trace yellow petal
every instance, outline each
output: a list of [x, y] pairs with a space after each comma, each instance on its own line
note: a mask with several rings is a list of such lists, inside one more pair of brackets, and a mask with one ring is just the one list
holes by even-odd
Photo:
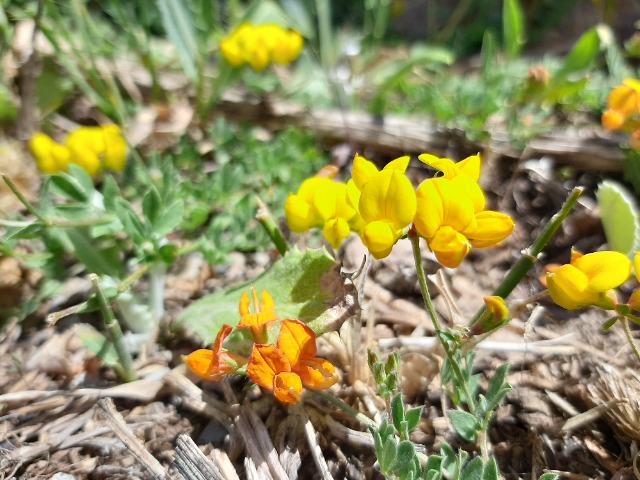
[[356, 154], [353, 162], [352, 171], [352, 178], [357, 188], [361, 191], [364, 186], [372, 176], [378, 173], [378, 170], [374, 163], [368, 160], [364, 157]]
[[476, 227], [474, 231], [468, 235], [472, 246], [476, 248], [486, 248], [497, 244], [511, 234], [514, 228], [514, 223], [512, 218], [508, 215], [499, 212], [491, 211], [482, 211], [476, 215]]
[[275, 375], [273, 382], [273, 393], [276, 398], [283, 403], [294, 404], [298, 402], [301, 396], [302, 390], [302, 385], [301, 378], [296, 373], [286, 372]]
[[631, 295], [628, 302], [627, 303], [630, 308], [636, 311], [640, 311], [640, 289], [636, 289]]
[[410, 156], [404, 156], [393, 160], [386, 165], [382, 170], [396, 170], [402, 172], [400, 173], [405, 173], [407, 169], [410, 162]]
[[433, 168], [442, 172], [444, 178], [454, 178], [459, 172], [458, 168], [453, 160], [448, 158], [441, 158], [431, 154], [425, 153], [418, 156], [419, 160]]
[[494, 323], [501, 323], [509, 318], [509, 310], [503, 298], [499, 296], [488, 296], [483, 299], [485, 303], [487, 311], [491, 316]]
[[404, 174], [397, 170], [385, 170], [371, 177], [361, 191], [358, 210], [365, 222], [381, 221], [389, 221], [395, 230], [403, 229], [411, 223], [415, 215], [417, 204], [416, 194], [410, 181]]
[[345, 238], [347, 238], [351, 231], [350, 227], [348, 222], [342, 218], [335, 218], [326, 222], [323, 228], [323, 234], [325, 238], [334, 249], [338, 249], [341, 245]]
[[584, 255], [571, 264], [585, 274], [588, 279], [588, 289], [595, 292], [604, 292], [617, 287], [624, 283], [629, 277], [632, 267], [631, 262], [626, 255], [618, 252], [610, 251], [602, 251]]
[[634, 259], [634, 270], [636, 277], [640, 283], [640, 252], [635, 252]]
[[245, 59], [241, 49], [238, 43], [232, 39], [224, 39], [220, 44], [220, 51], [224, 59], [233, 67], [239, 67], [243, 65], [245, 61]]
[[481, 161], [480, 154], [475, 154], [477, 155], [470, 156], [463, 160], [457, 163], [460, 172], [466, 175], [476, 182], [479, 180], [481, 167]]
[[105, 140], [105, 150], [103, 160], [104, 168], [114, 171], [123, 171], [125, 167], [127, 155], [127, 144], [117, 125], [104, 125], [102, 128]]
[[427, 239], [432, 238], [443, 223], [444, 215], [444, 210], [443, 201], [440, 195], [433, 179], [422, 181], [418, 187], [416, 192], [417, 200], [417, 210], [413, 221], [420, 236]]
[[448, 268], [455, 268], [459, 265], [469, 252], [471, 247], [466, 237], [454, 229], [448, 226], [442, 226], [429, 241], [429, 247], [434, 253], [439, 263]]
[[274, 378], [277, 374], [291, 371], [290, 365], [285, 355], [273, 345], [254, 345], [252, 352], [246, 371], [247, 374], [254, 383], [266, 389], [273, 390], [274, 386]]
[[598, 301], [598, 294], [594, 292], [586, 291], [588, 280], [587, 276], [582, 272], [572, 265], [568, 264], [560, 267], [552, 273], [547, 273], [547, 287], [554, 302], [558, 305], [568, 310], [574, 310], [591, 305]]
[[294, 370], [301, 358], [314, 358], [317, 352], [316, 341], [316, 335], [307, 325], [298, 320], [283, 320], [281, 330], [278, 339], [278, 349], [285, 354], [291, 366]]
[[290, 229], [294, 232], [301, 233], [318, 226], [322, 224], [322, 220], [313, 206], [300, 195], [290, 194], [285, 203], [284, 208], [286, 218]]
[[362, 241], [374, 257], [374, 258], [379, 259], [384, 258], [389, 255], [393, 246], [396, 242], [398, 238], [393, 230], [391, 225], [387, 222], [381, 221], [374, 221], [365, 225], [362, 232]]

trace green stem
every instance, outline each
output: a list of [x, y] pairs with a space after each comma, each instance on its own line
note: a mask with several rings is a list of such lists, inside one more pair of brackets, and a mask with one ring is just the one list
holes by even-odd
[[[56, 322], [65, 317], [74, 314], [80, 313], [89, 307], [89, 300], [88, 300], [67, 308], [63, 310], [51, 313], [45, 318], [48, 325], [53, 326]], [[118, 294], [122, 293], [130, 289], [132, 284], [138, 280], [149, 270], [147, 265], [140, 266], [141, 267], [120, 283], [116, 287]]]
[[24, 205], [27, 210], [46, 226], [49, 226], [49, 222], [35, 207], [20, 191], [10, 178], [3, 174], [2, 177], [4, 181], [20, 202]]
[[418, 235], [414, 225], [412, 225], [407, 236], [411, 242], [412, 246], [417, 275], [419, 282], [426, 309], [428, 313], [436, 331], [436, 335], [444, 349], [455, 376], [463, 389], [467, 402], [470, 412], [475, 412], [475, 401], [471, 395], [467, 383], [454, 355], [450, 345], [444, 338], [442, 334], [444, 333], [430, 295], [428, 287], [421, 254]]
[[127, 350], [121, 328], [117, 321], [100, 285], [100, 280], [97, 274], [91, 274], [90, 278], [99, 302], [102, 313], [102, 317], [107, 335], [113, 344], [119, 359], [122, 370], [120, 371], [122, 381], [129, 382], [137, 379], [137, 376], [132, 366], [132, 359], [129, 351]]
[[[584, 187], [575, 187], [570, 194], [560, 211], [553, 216], [545, 228], [531, 246], [523, 251], [520, 259], [512, 268], [504, 280], [494, 291], [493, 295], [502, 297], [503, 299], [507, 297], [527, 274], [537, 261], [539, 255], [556, 233], [575, 206], [579, 198], [584, 191]], [[469, 326], [473, 326], [485, 313], [486, 308], [482, 307], [476, 314]]]
[[256, 214], [256, 218], [268, 235], [280, 254], [284, 256], [289, 249], [289, 247], [279, 227], [273, 218], [265, 203], [261, 199], [260, 197], [256, 196], [256, 201], [258, 205], [258, 210]]
[[356, 419], [369, 428], [374, 428], [378, 427], [376, 422], [338, 398], [331, 394], [325, 391], [321, 390], [309, 390], [314, 394], [330, 403], [339, 408]]
[[634, 354], [635, 354], [636, 358], [640, 361], [640, 350], [635, 342], [635, 340], [632, 335], [631, 331], [629, 327], [628, 319], [625, 317], [621, 317], [620, 321], [622, 323], [625, 334]]

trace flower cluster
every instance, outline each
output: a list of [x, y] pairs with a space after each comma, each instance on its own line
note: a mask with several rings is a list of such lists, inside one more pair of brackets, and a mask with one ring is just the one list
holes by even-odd
[[352, 231], [358, 234], [373, 256], [378, 259], [388, 256], [396, 242], [405, 235], [413, 223], [419, 236], [424, 237], [440, 263], [449, 268], [456, 268], [472, 248], [486, 248], [497, 244], [509, 235], [514, 227], [513, 219], [505, 214], [485, 209], [485, 195], [478, 183], [481, 159], [478, 154], [458, 162], [423, 153], [418, 159], [441, 172], [440, 176], [425, 180], [415, 189], [405, 173], [411, 160], [408, 156], [397, 158], [380, 170], [370, 161], [357, 154], [353, 161], [352, 177], [346, 184], [324, 177], [316, 177], [305, 180], [296, 194], [290, 194], [285, 205], [285, 212], [289, 226], [295, 232], [302, 232], [312, 228], [321, 228], [328, 242], [336, 249]]
[[607, 100], [607, 108], [602, 117], [602, 123], [604, 127], [610, 130], [622, 130], [630, 134], [629, 145], [635, 149], [640, 149], [640, 80], [632, 79], [626, 79], [622, 84], [616, 87], [611, 91]]
[[35, 158], [39, 170], [45, 173], [52, 174], [66, 171], [71, 163], [81, 166], [89, 175], [93, 176], [104, 170], [121, 171], [125, 168], [127, 153], [127, 144], [118, 126], [110, 124], [96, 127], [81, 127], [69, 134], [64, 144], [60, 144], [44, 133], [35, 133], [30, 140], [30, 148]]
[[[262, 302], [258, 300], [256, 291], [253, 289], [254, 311], [250, 311], [250, 299], [246, 291], [242, 295], [239, 306], [241, 320], [237, 328], [250, 330], [253, 341], [252, 351], [248, 358], [240, 354], [232, 352], [224, 348], [225, 341], [234, 329], [226, 323], [219, 332], [211, 349], [200, 349], [182, 358], [188, 367], [201, 378], [211, 381], [220, 381], [225, 375], [245, 372], [254, 383], [273, 392], [276, 398], [284, 403], [297, 403], [303, 391], [303, 386], [315, 389], [326, 389], [337, 381], [336, 369], [329, 361], [317, 357], [316, 334], [302, 321], [291, 319], [278, 320], [273, 299], [267, 291], [262, 292]], [[268, 329], [279, 323], [279, 331], [276, 342], [268, 343]]]
[[225, 60], [232, 66], [237, 68], [247, 64], [257, 71], [262, 71], [272, 63], [286, 65], [292, 62], [299, 56], [303, 46], [304, 40], [299, 32], [286, 29], [274, 24], [253, 25], [249, 23], [242, 23], [228, 36], [221, 41], [220, 50]]
[[555, 303], [568, 310], [575, 310], [591, 306], [595, 306], [608, 310], [614, 310], [636, 321], [634, 316], [628, 314], [631, 310], [640, 311], [640, 288], [633, 292], [626, 304], [619, 302], [615, 289], [627, 281], [633, 269], [639, 282], [640, 280], [640, 252], [636, 252], [633, 264], [626, 255], [613, 251], [605, 251], [583, 254], [574, 250], [569, 264], [549, 267], [546, 276], [546, 283], [550, 294]]

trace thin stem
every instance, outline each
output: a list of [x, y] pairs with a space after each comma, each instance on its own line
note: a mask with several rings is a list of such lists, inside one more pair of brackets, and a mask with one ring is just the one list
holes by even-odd
[[30, 213], [36, 217], [40, 221], [44, 224], [48, 226], [49, 222], [22, 193], [9, 177], [3, 174], [2, 178], [9, 188]]
[[407, 236], [411, 242], [412, 246], [417, 275], [419, 282], [426, 309], [431, 319], [436, 331], [436, 335], [444, 349], [455, 376], [463, 389], [467, 402], [470, 412], [475, 412], [475, 402], [469, 390], [467, 382], [464, 380], [464, 376], [456, 360], [450, 345], [443, 337], [443, 331], [436, 311], [430, 296], [426, 279], [419, 242], [419, 237], [414, 225], [412, 225]]
[[339, 408], [356, 419], [369, 428], [377, 428], [378, 426], [376, 422], [338, 398], [331, 394], [325, 391], [321, 390], [309, 390], [314, 394], [330, 403]]
[[[512, 268], [501, 284], [494, 291], [494, 295], [506, 298], [527, 274], [537, 261], [540, 254], [559, 229], [564, 221], [572, 211], [584, 190], [584, 187], [575, 187], [570, 194], [560, 211], [553, 216], [545, 228], [531, 246], [523, 251], [520, 259]], [[484, 314], [486, 308], [483, 306], [476, 314], [469, 326], [473, 326]]]
[[100, 280], [97, 274], [91, 274], [90, 277], [92, 283], [100, 305], [103, 320], [106, 332], [114, 347], [118, 356], [122, 370], [120, 373], [123, 381], [128, 382], [138, 379], [132, 365], [132, 359], [129, 351], [127, 350], [121, 328], [117, 321], [100, 285]]
[[[61, 319], [67, 316], [81, 312], [88, 308], [93, 297], [88, 300], [60, 311], [54, 312], [46, 316], [46, 321], [49, 326], [53, 326]], [[122, 293], [130, 289], [132, 284], [138, 280], [149, 270], [147, 265], [140, 266], [141, 267], [120, 283], [116, 287], [118, 294]]]
[[635, 342], [635, 340], [632, 335], [631, 331], [629, 327], [628, 319], [625, 317], [621, 317], [620, 321], [622, 323], [625, 334], [634, 354], [635, 354], [636, 358], [640, 361], [640, 350]]
[[261, 199], [260, 197], [256, 196], [256, 201], [258, 205], [258, 210], [256, 214], [256, 218], [266, 232], [280, 254], [284, 256], [289, 249], [289, 247], [280, 229], [266, 205]]

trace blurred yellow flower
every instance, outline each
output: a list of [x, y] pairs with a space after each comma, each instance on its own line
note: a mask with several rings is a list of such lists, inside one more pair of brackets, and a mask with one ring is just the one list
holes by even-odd
[[628, 279], [632, 269], [631, 261], [622, 253], [611, 251], [606, 251], [591, 253], [584, 255], [574, 250], [570, 264], [563, 265], [551, 272], [547, 273], [547, 287], [554, 302], [565, 309], [574, 310], [589, 306], [596, 306], [606, 309], [614, 309], [616, 302], [615, 297], [611, 290], [620, 286]]
[[94, 176], [104, 169], [116, 171], [121, 171], [125, 168], [127, 153], [127, 146], [126, 141], [122, 135], [118, 126], [114, 125], [106, 125], [95, 127], [80, 127], [68, 135], [64, 145], [59, 144], [44, 133], [35, 133], [30, 140], [30, 147], [40, 171], [50, 174], [66, 171], [70, 163], [76, 164], [83, 168], [89, 175]]
[[632, 79], [626, 79], [623, 83], [612, 90], [609, 95], [607, 102], [607, 108], [602, 117], [603, 126], [608, 129], [614, 130], [622, 128], [629, 118], [636, 114], [640, 113], [640, 80]]
[[472, 176], [459, 174], [449, 178], [445, 176], [423, 181], [417, 189], [417, 211], [414, 222], [418, 234], [427, 240], [438, 261], [443, 265], [450, 268], [457, 267], [473, 247], [484, 248], [495, 245], [504, 239], [513, 231], [514, 225], [511, 216], [498, 212], [485, 210], [485, 195]]
[[60, 145], [47, 135], [43, 133], [35, 133], [31, 138], [29, 144], [31, 151], [35, 158], [38, 169], [44, 173], [53, 174], [67, 170], [71, 154], [68, 148], [64, 145]]
[[349, 203], [356, 208], [362, 219], [362, 226], [360, 230], [362, 241], [376, 259], [380, 259], [388, 256], [396, 242], [406, 233], [407, 228], [411, 223], [416, 212], [416, 194], [413, 186], [405, 174], [410, 160], [408, 156], [398, 158], [386, 165], [380, 172], [373, 163], [359, 155], [355, 155], [352, 172], [352, 179], [347, 187]]
[[230, 65], [236, 68], [248, 64], [256, 71], [262, 71], [272, 63], [287, 65], [298, 57], [303, 47], [304, 39], [299, 32], [286, 29], [274, 24], [253, 25], [245, 22], [241, 24], [220, 42], [220, 50], [223, 57]]

